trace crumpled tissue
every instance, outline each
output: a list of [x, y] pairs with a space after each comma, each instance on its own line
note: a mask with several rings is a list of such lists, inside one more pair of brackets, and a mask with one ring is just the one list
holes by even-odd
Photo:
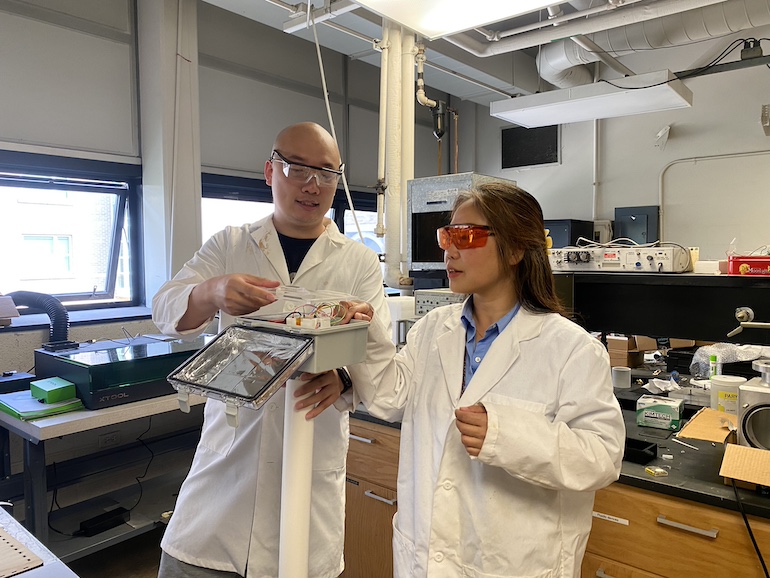
[[642, 387], [653, 394], [658, 394], [672, 391], [676, 391], [681, 389], [677, 382], [671, 379], [666, 380], [654, 378], [649, 380], [647, 384]]

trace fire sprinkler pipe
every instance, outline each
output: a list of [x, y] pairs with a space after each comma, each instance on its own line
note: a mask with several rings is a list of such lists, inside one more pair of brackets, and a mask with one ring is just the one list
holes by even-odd
[[654, 4], [619, 8], [591, 18], [576, 20], [556, 26], [515, 35], [500, 41], [488, 43], [481, 42], [464, 32], [444, 38], [448, 41], [479, 57], [487, 57], [547, 44], [568, 37], [584, 34], [588, 34], [654, 19], [724, 2], [726, 0], [658, 0]]

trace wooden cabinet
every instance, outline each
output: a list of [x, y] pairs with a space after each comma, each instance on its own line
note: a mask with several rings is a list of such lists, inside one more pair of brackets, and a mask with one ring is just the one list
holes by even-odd
[[[650, 576], [677, 578], [688, 576], [747, 578], [761, 578], [763, 573], [740, 513], [634, 488], [626, 485], [616, 483], [596, 493], [595, 514], [583, 567], [583, 577], [607, 575], [614, 578]], [[749, 515], [750, 524], [763, 555], [767, 557], [770, 552], [770, 521]]]
[[586, 552], [582, 563], [581, 570], [582, 578], [660, 578], [659, 575], [654, 574], [629, 566], [625, 564]]
[[393, 578], [392, 552], [392, 519], [397, 507], [396, 488], [400, 434], [399, 429], [354, 419], [350, 419], [350, 442], [347, 465], [345, 553], [345, 570], [341, 576], [345, 578]]

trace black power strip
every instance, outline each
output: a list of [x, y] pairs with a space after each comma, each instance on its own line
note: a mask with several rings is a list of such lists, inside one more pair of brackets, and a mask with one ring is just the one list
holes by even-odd
[[123, 507], [117, 507], [117, 508], [83, 521], [80, 524], [80, 528], [76, 535], [90, 537], [113, 528], [130, 520], [130, 511]]

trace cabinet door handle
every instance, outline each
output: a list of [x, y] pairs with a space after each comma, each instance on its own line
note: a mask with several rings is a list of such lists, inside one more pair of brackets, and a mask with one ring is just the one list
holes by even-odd
[[660, 524], [676, 528], [714, 539], [717, 537], [719, 529], [715, 529], [705, 530], [669, 520], [663, 515], [657, 515], [657, 522]]
[[596, 574], [595, 574], [597, 578], [614, 578], [610, 575], [605, 573], [603, 569], [599, 568], [598, 570], [597, 568]]
[[397, 502], [396, 498], [391, 500], [378, 495], [368, 489], [364, 494], [365, 496], [387, 504], [391, 506], [395, 506]]
[[368, 438], [355, 435], [351, 433], [350, 435], [349, 433], [349, 439], [357, 441], [364, 443], [371, 444], [375, 442], [377, 440], [374, 438]]

